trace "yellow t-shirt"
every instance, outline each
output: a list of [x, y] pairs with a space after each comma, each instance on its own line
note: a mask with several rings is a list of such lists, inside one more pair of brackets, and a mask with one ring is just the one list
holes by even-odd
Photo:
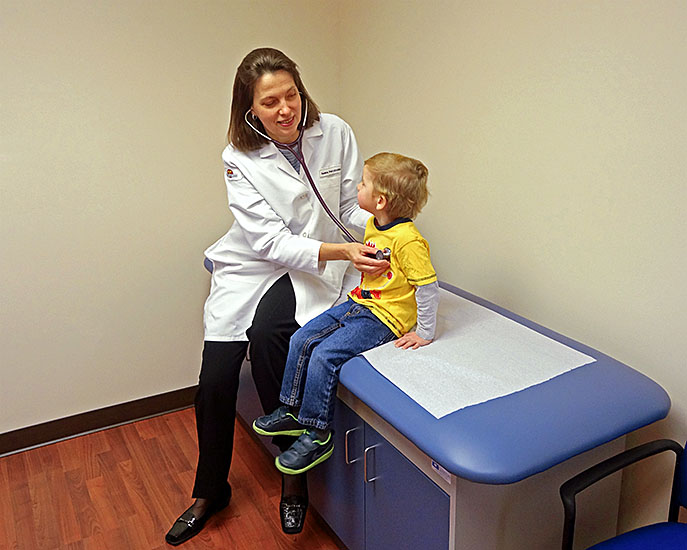
[[365, 233], [365, 243], [380, 250], [387, 248], [391, 250], [390, 267], [384, 274], [375, 277], [362, 273], [360, 285], [348, 294], [353, 300], [367, 307], [399, 337], [411, 330], [417, 321], [417, 306], [415, 298], [415, 287], [432, 283], [438, 280], [430, 259], [429, 246], [412, 221], [406, 218], [400, 218], [385, 226], [377, 227], [372, 216], [368, 221]]

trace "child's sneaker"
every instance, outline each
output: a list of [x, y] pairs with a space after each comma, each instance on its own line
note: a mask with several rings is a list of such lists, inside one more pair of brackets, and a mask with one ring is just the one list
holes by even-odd
[[285, 405], [275, 410], [273, 413], [257, 418], [253, 423], [253, 427], [254, 431], [261, 435], [268, 436], [284, 435], [291, 436], [300, 436], [306, 432], [306, 428], [299, 423], [297, 419], [290, 411], [289, 407]]
[[284, 474], [295, 475], [303, 473], [324, 461], [330, 457], [334, 447], [332, 433], [331, 431], [325, 441], [320, 441], [314, 431], [306, 431], [291, 446], [288, 450], [284, 452], [275, 459], [275, 464], [278, 470]]

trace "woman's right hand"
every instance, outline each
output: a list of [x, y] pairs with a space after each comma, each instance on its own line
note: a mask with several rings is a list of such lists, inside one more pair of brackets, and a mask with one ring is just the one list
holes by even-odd
[[353, 243], [322, 243], [319, 254], [319, 261], [342, 260], [350, 260], [357, 270], [375, 276], [381, 275], [390, 268], [390, 263], [386, 260], [378, 260], [373, 256], [378, 249], [355, 242]]
[[376, 276], [383, 274], [390, 267], [390, 263], [386, 260], [380, 260], [375, 258], [375, 254], [378, 249], [358, 243], [348, 243], [349, 251], [349, 259], [357, 270], [361, 272]]

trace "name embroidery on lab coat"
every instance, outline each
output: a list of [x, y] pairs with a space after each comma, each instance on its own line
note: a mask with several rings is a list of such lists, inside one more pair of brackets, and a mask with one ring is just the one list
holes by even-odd
[[330, 177], [341, 173], [341, 166], [334, 166], [332, 167], [325, 168], [321, 170], [320, 170], [319, 174], [320, 178]]

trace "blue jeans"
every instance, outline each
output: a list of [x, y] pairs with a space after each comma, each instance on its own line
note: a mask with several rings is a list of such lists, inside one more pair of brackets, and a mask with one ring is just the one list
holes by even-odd
[[339, 375], [343, 363], [360, 353], [395, 339], [395, 334], [367, 308], [355, 302], [349, 298], [346, 302], [330, 309], [313, 319], [293, 334], [291, 338], [280, 395], [280, 401], [287, 405], [301, 406], [298, 419], [301, 424], [321, 429], [329, 429], [332, 423]]

